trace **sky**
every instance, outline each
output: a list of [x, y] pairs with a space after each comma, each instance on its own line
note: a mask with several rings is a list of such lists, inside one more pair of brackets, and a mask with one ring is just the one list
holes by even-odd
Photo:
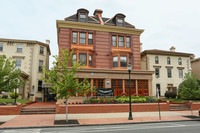
[[199, 9], [200, 1], [198, 0], [0, 0], [0, 38], [35, 40], [43, 42], [47, 39], [50, 40], [50, 47], [51, 51], [50, 62], [50, 67], [52, 67], [53, 58], [52, 55], [58, 55], [58, 50], [57, 35], [56, 20], [64, 20], [64, 18], [75, 14], [79, 8], [86, 8], [89, 12], [89, 16], [92, 16], [95, 9], [103, 9], [103, 17], [111, 18], [118, 13], [122, 13], [126, 15], [125, 21], [126, 21], [132, 24], [138, 29], [144, 29], [144, 31], [141, 35], [141, 43], [143, 43], [143, 50], [152, 49], [170, 50], [171, 45], [175, 47], [177, 52], [185, 52], [194, 54], [196, 58], [200, 57], [200, 7]]

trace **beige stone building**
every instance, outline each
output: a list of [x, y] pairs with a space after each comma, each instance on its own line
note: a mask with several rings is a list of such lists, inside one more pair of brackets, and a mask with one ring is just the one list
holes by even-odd
[[185, 73], [187, 73], [191, 71], [191, 66], [190, 61], [194, 56], [193, 54], [187, 53], [175, 52], [175, 48], [171, 46], [170, 51], [169, 51], [153, 49], [154, 50], [146, 50], [141, 53], [141, 62], [142, 70], [148, 70], [155, 71], [155, 73], [153, 75], [152, 83], [152, 87], [153, 95], [156, 95], [156, 88], [158, 88], [158, 91], [160, 96], [164, 96], [165, 92], [167, 91], [176, 92], [178, 91], [178, 87], [179, 85], [183, 80]]
[[192, 70], [193, 73], [198, 75], [199, 79], [200, 79], [200, 58], [196, 58], [196, 59], [191, 60], [191, 64]]
[[44, 90], [45, 91], [42, 87], [42, 83], [41, 79], [42, 71], [41, 67], [43, 65], [48, 68], [49, 68], [49, 64], [50, 46], [49, 48], [50, 41], [46, 39], [46, 43], [38, 42], [40, 41], [28, 40], [24, 40], [8, 39], [0, 38], [0, 56], [5, 55], [8, 57], [12, 57], [16, 62], [16, 69], [21, 69], [22, 73], [22, 77], [26, 82], [26, 83], [23, 87], [18, 89], [21, 98], [29, 98], [32, 100], [44, 101], [45, 94]]

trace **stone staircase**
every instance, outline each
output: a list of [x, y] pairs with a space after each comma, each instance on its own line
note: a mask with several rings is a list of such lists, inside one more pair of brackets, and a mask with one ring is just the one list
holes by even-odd
[[170, 111], [178, 111], [191, 110], [191, 108], [186, 104], [170, 104]]
[[55, 114], [56, 112], [56, 107], [22, 107], [21, 112], [21, 114]]

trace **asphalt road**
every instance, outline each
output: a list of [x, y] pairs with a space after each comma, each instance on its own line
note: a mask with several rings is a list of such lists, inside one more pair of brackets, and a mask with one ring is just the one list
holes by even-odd
[[21, 129], [14, 129], [4, 130], [0, 130], [0, 133], [200, 133], [200, 121], [186, 121], [184, 122], [174, 122], [162, 123], [158, 123], [138, 124], [133, 124], [117, 125], [113, 125], [93, 126], [87, 126], [73, 127], [69, 127], [45, 128], [41, 128]]

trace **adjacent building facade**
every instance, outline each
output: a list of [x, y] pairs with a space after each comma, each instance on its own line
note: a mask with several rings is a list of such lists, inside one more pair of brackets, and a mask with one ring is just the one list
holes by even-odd
[[196, 58], [196, 59], [191, 60], [191, 64], [192, 70], [193, 73], [198, 75], [199, 79], [200, 79], [200, 58]]
[[191, 72], [191, 66], [190, 61], [194, 56], [193, 54], [177, 52], [175, 52], [175, 47], [172, 46], [169, 51], [153, 49], [154, 50], [146, 50], [141, 53], [141, 58], [142, 70], [148, 70], [155, 71], [155, 73], [153, 75], [152, 85], [153, 95], [156, 95], [156, 89], [158, 89], [158, 92], [160, 96], [164, 96], [165, 92], [168, 91], [173, 92], [177, 92], [178, 87], [179, 85], [183, 80], [185, 73]]
[[33, 100], [41, 101], [45, 101], [45, 96], [47, 92], [42, 87], [41, 74], [42, 76], [42, 68], [43, 64], [46, 68], [49, 68], [49, 64], [50, 46], [49, 48], [50, 41], [48, 40], [44, 43], [38, 41], [30, 40], [24, 40], [8, 39], [0, 38], [0, 57], [1, 55], [5, 55], [8, 57], [12, 57], [16, 62], [16, 69], [21, 69], [22, 73], [22, 77], [26, 82], [26, 83], [23, 87], [18, 89], [21, 98], [27, 98]]
[[[145, 70], [141, 70], [140, 41], [140, 36], [144, 30], [134, 28], [135, 26], [125, 21], [125, 15], [120, 13], [117, 14], [111, 18], [102, 17], [102, 10], [96, 9], [94, 12], [93, 16], [89, 16], [89, 11], [85, 9], [79, 9], [75, 14], [68, 17], [63, 20], [57, 20], [57, 29], [58, 41], [59, 49], [68, 49], [74, 52], [73, 56], [74, 62], [83, 62], [85, 66], [77, 73], [80, 81], [86, 76], [88, 76], [92, 86], [96, 86], [96, 88], [114, 88], [114, 96], [120, 96], [123, 94], [129, 95], [128, 81], [129, 77], [127, 69], [127, 65], [130, 63], [132, 65], [131, 78], [131, 94], [134, 95], [144, 96], [145, 95], [152, 95], [152, 77], [153, 71]], [[94, 96], [96, 93], [88, 95]], [[59, 53], [60, 56], [60, 50]]]

